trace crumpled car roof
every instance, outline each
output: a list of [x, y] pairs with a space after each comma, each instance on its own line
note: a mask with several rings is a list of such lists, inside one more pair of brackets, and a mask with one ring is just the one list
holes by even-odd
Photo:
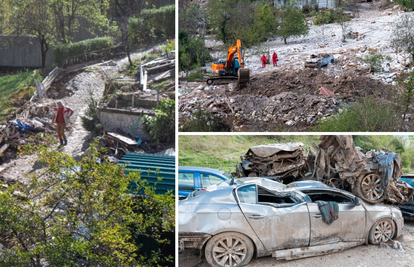
[[255, 146], [250, 148], [248, 152], [250, 151], [254, 154], [259, 157], [269, 157], [281, 151], [292, 152], [297, 150], [304, 145], [302, 142], [291, 142], [293, 143], [276, 144], [272, 144]]

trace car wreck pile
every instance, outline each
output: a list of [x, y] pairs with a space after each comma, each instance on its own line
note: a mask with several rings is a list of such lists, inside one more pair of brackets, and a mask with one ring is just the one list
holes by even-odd
[[397, 181], [403, 174], [402, 169], [402, 161], [399, 155], [385, 148], [378, 151], [373, 150], [366, 152], [362, 149], [354, 145], [352, 136], [342, 135], [334, 135], [330, 136], [321, 136], [319, 145], [313, 144], [313, 151], [310, 147], [307, 156], [302, 148], [303, 144], [299, 143], [291, 143], [251, 147], [242, 159], [242, 163], [238, 164], [236, 168], [235, 177], [250, 176], [275, 176], [282, 179], [285, 184], [297, 180], [314, 180], [322, 182], [332, 187], [349, 191], [369, 203], [375, 204], [382, 202], [397, 204], [404, 204], [413, 197], [414, 189], [405, 182]]
[[299, 142], [297, 143], [275, 144], [251, 147], [242, 159], [242, 163], [236, 166], [236, 172], [231, 175], [237, 177], [255, 177], [272, 176], [284, 181], [286, 183], [294, 181], [296, 177], [304, 178], [309, 169], [307, 165], [306, 158], [302, 147], [303, 143]]

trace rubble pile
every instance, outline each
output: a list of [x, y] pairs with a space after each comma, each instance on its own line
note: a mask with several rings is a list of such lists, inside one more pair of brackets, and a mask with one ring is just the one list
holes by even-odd
[[218, 115], [224, 117], [231, 115], [241, 119], [255, 119], [267, 122], [273, 122], [281, 120], [287, 125], [292, 125], [298, 122], [304, 122], [308, 124], [314, 123], [317, 118], [328, 117], [336, 113], [340, 102], [332, 97], [313, 95], [300, 95], [290, 92], [284, 92], [271, 97], [252, 95], [239, 95], [229, 96], [222, 94], [207, 94], [201, 90], [196, 90], [191, 93], [181, 97], [179, 104], [179, 111], [182, 115], [189, 116], [194, 112], [197, 107], [205, 108]]
[[236, 166], [236, 172], [231, 174], [235, 177], [252, 177], [273, 176], [283, 180], [284, 183], [288, 183], [293, 181], [298, 177], [304, 178], [308, 170], [305, 154], [303, 152], [303, 143], [300, 142], [296, 143], [273, 144], [251, 147], [246, 154], [242, 158], [242, 162]]
[[18, 146], [23, 145], [29, 142], [34, 143], [38, 141], [36, 138], [29, 138], [40, 132], [50, 133], [50, 134], [55, 132], [55, 127], [51, 124], [54, 108], [56, 104], [50, 100], [46, 100], [41, 103], [27, 102], [23, 105], [21, 115], [15, 119], [11, 119], [6, 123], [0, 125], [0, 163], [13, 159], [16, 155]]

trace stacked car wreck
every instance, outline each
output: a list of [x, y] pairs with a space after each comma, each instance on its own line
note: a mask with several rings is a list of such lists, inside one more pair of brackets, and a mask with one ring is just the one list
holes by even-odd
[[373, 150], [366, 152], [355, 145], [351, 135], [332, 135], [328, 136], [321, 136], [319, 145], [313, 144], [306, 156], [301, 143], [276, 144], [251, 147], [236, 167], [235, 177], [253, 176], [262, 177], [271, 176], [279, 178], [286, 184], [296, 180], [314, 180], [322, 182], [329, 186], [349, 191], [369, 203], [374, 204], [382, 202], [404, 204], [412, 198], [414, 189], [404, 182], [396, 181], [403, 175], [401, 157], [396, 153], [385, 148], [378, 151]]

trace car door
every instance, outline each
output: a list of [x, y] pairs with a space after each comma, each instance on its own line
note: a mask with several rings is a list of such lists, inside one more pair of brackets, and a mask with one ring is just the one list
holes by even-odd
[[[248, 185], [237, 188], [235, 192], [239, 205], [246, 219], [256, 234], [268, 251], [273, 251], [279, 249], [301, 247], [308, 246], [310, 237], [310, 225], [309, 214], [306, 202], [296, 203], [290, 203], [285, 205], [274, 203], [258, 202], [258, 186], [254, 185]], [[277, 194], [274, 199], [277, 199]]]
[[195, 176], [194, 172], [179, 172], [178, 176], [179, 192], [179, 197], [186, 197], [192, 192], [195, 190]]
[[[337, 191], [323, 190], [315, 190], [311, 191], [301, 191], [310, 197], [313, 202], [308, 204], [310, 215], [311, 232], [310, 237], [310, 246], [320, 245], [338, 242], [350, 242], [354, 241], [359, 242], [365, 242], [365, 209], [361, 206], [357, 206], [354, 204], [351, 196], [343, 194]], [[329, 224], [325, 223], [322, 219], [322, 215], [316, 202], [317, 200], [328, 201], [337, 201], [339, 209], [338, 219]]]

